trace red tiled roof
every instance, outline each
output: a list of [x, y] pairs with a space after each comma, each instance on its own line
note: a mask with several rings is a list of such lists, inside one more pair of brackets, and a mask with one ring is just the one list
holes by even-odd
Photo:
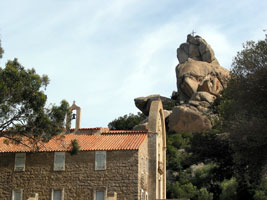
[[148, 131], [146, 130], [110, 130], [106, 132], [101, 133], [104, 134], [141, 134], [148, 133]]
[[[71, 141], [75, 139], [77, 140], [80, 147], [80, 151], [108, 150], [138, 150], [140, 146], [146, 138], [148, 134], [125, 134], [103, 135], [97, 135], [75, 134], [67, 134], [52, 138], [48, 143], [43, 143], [38, 147], [40, 147], [39, 152], [58, 151], [71, 151], [72, 147]], [[33, 149], [21, 144], [17, 145], [10, 143], [8, 145], [4, 143], [5, 138], [0, 138], [0, 152], [29, 152], [33, 151]]]
[[[95, 127], [97, 128], [80, 128], [77, 130], [100, 130], [102, 128], [99, 127]], [[76, 129], [72, 128], [70, 130], [72, 131]]]

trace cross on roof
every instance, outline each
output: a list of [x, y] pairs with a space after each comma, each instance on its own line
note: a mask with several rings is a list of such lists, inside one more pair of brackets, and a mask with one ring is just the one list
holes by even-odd
[[194, 36], [196, 32], [193, 30], [191, 34], [193, 36]]

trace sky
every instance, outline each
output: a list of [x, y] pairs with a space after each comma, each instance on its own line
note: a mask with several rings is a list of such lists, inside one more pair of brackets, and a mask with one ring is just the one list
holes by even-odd
[[177, 91], [175, 69], [178, 63], [176, 51], [180, 44], [186, 42], [186, 36], [194, 30], [196, 34], [201, 36], [211, 45], [220, 64], [230, 70], [235, 54], [242, 49], [242, 44], [249, 40], [256, 40], [264, 39], [263, 29], [267, 29], [267, 1], [258, 0], [160, 0], [47, 0], [0, 0], [0, 39], [5, 52], [0, 62], [0, 67], [4, 67], [6, 62], [15, 58], [26, 68], [34, 68], [38, 74], [45, 74], [49, 76], [50, 82], [45, 92], [48, 98], [47, 105], [54, 104], [58, 105], [63, 98], [71, 104], [75, 100], [77, 105], [81, 107], [81, 127], [85, 128], [102, 127], [107, 127], [108, 123], [117, 118], [126, 114], [139, 112], [134, 103], [134, 98], [154, 94], [170, 97], [173, 91]]

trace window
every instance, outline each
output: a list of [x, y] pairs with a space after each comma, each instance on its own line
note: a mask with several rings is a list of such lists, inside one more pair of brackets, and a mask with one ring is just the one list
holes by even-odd
[[143, 168], [143, 157], [142, 156], [141, 161], [140, 165], [141, 163], [140, 170], [141, 168], [141, 173], [144, 173]]
[[95, 170], [105, 170], [106, 168], [106, 151], [96, 151], [95, 154]]
[[63, 200], [64, 198], [64, 189], [53, 189], [52, 192], [52, 200]]
[[140, 196], [140, 200], [144, 200], [144, 191], [145, 190], [141, 189]]
[[15, 189], [17, 190], [13, 190], [12, 193], [12, 200], [22, 200], [22, 196], [23, 194], [22, 189]]
[[54, 157], [54, 171], [64, 171], [65, 169], [65, 152], [55, 152]]
[[149, 160], [150, 159], [146, 158], [146, 172], [148, 175], [149, 171]]
[[142, 158], [143, 165], [143, 169], [142, 170], [144, 174], [146, 171], [145, 166], [146, 168], [146, 163], [145, 165], [146, 159], [144, 158]]
[[15, 156], [15, 166], [14, 170], [17, 171], [25, 171], [25, 167], [26, 153], [16, 153]]
[[148, 200], [148, 192], [145, 192], [145, 200]]
[[99, 200], [105, 200], [105, 192], [103, 191], [96, 191], [96, 198], [94, 199]]

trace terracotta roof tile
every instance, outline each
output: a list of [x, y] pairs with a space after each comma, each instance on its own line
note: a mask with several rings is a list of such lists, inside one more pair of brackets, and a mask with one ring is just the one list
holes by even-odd
[[[114, 134], [98, 135], [76, 134], [69, 134], [65, 135], [61, 135], [53, 138], [47, 143], [40, 144], [39, 152], [58, 151], [70, 151], [72, 147], [71, 142], [72, 140], [77, 139], [78, 143], [80, 146], [80, 151], [108, 150], [138, 150], [140, 146], [146, 138], [148, 134]], [[8, 144], [8, 145], [4, 143], [5, 138], [0, 138], [0, 152], [28, 152], [33, 151], [33, 149], [23, 145]]]
[[[80, 128], [77, 130], [100, 130], [102, 128], [99, 127], [95, 127], [97, 128]], [[76, 129], [72, 128], [70, 130], [72, 131]]]
[[148, 131], [146, 130], [110, 130], [106, 132], [101, 133], [104, 134], [141, 134], [148, 133]]

